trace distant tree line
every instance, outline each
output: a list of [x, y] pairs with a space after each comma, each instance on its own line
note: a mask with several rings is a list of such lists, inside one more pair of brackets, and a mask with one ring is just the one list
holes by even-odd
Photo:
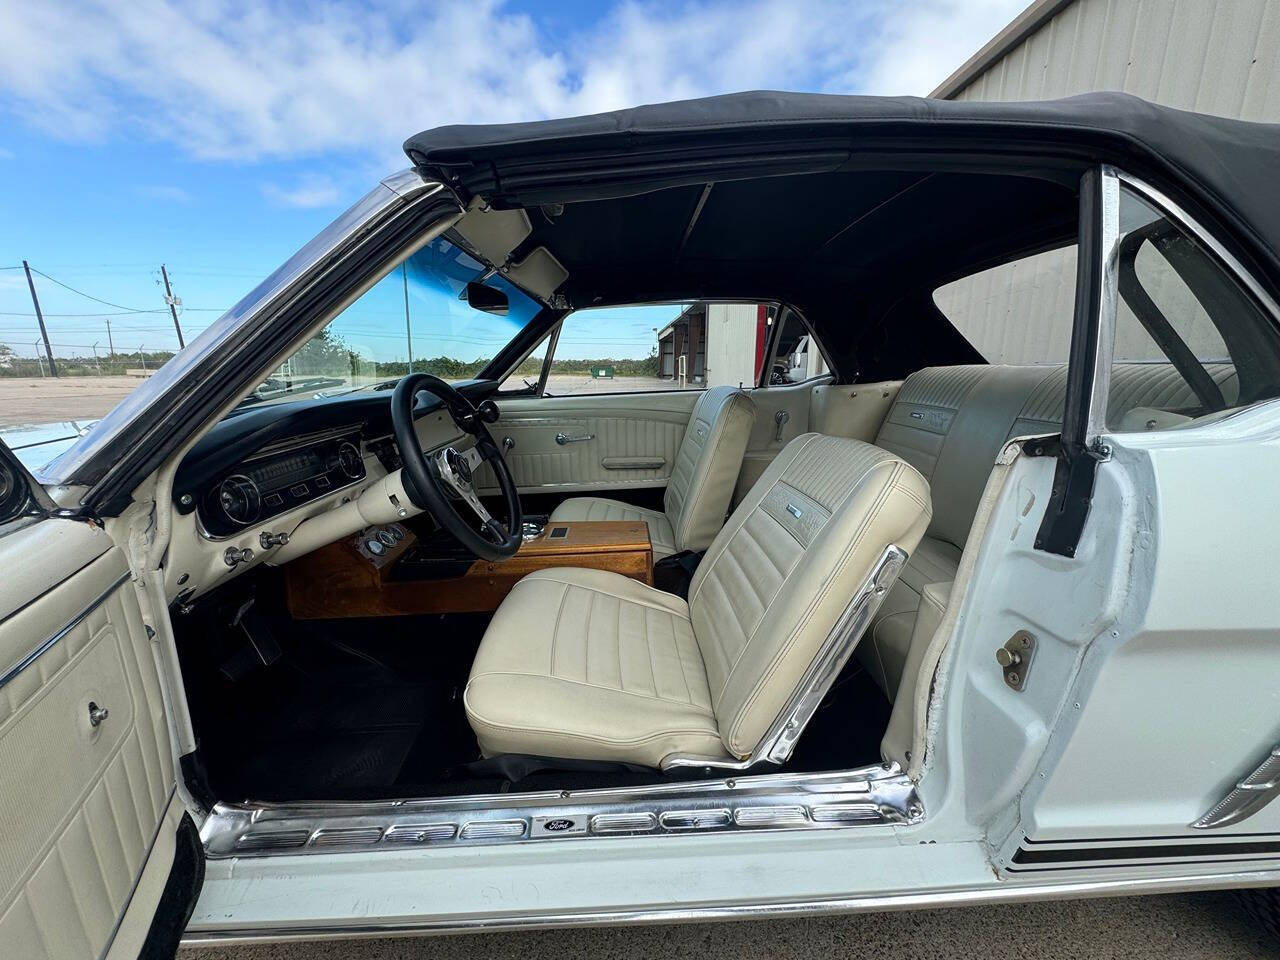
[[[326, 328], [302, 346], [289, 362], [294, 376], [383, 377], [390, 379], [405, 375], [410, 366], [407, 360], [376, 362], [349, 346], [341, 336]], [[123, 375], [129, 370], [156, 370], [174, 355], [174, 351], [159, 350], [142, 352], [55, 356], [59, 376]], [[658, 359], [655, 348], [646, 358], [553, 359], [551, 369], [552, 374], [587, 375], [594, 368], [611, 365], [616, 376], [658, 376]], [[491, 358], [477, 358], [469, 361], [446, 356], [414, 358], [412, 371], [430, 373], [447, 380], [474, 377], [487, 365]], [[0, 342], [0, 377], [39, 377], [48, 373], [48, 358], [20, 357], [6, 344]], [[531, 357], [522, 362], [515, 372], [518, 377], [536, 378], [542, 371], [542, 358]]]

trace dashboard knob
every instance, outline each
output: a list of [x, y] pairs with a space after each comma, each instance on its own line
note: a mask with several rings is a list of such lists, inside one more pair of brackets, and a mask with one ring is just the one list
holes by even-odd
[[500, 412], [496, 403], [492, 400], [485, 400], [476, 408], [478, 416], [483, 422], [492, 424], [497, 422], [500, 417]]
[[243, 548], [228, 547], [224, 553], [223, 558], [227, 566], [233, 568], [241, 563], [247, 563], [253, 559], [254, 553], [252, 549], [247, 547]]
[[290, 533], [283, 531], [276, 533], [272, 533], [268, 531], [262, 531], [259, 536], [259, 541], [263, 550], [268, 550], [275, 546], [282, 546], [287, 545], [290, 541]]

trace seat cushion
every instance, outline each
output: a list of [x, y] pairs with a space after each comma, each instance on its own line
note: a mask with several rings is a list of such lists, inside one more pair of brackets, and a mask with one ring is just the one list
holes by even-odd
[[550, 516], [550, 523], [582, 521], [610, 521], [641, 520], [647, 523], [655, 561], [676, 552], [672, 527], [665, 513], [605, 498], [581, 497], [568, 499], [557, 506]]
[[892, 703], [899, 691], [902, 673], [909, 656], [917, 613], [926, 585], [953, 581], [956, 575], [962, 551], [951, 544], [933, 537], [924, 536], [877, 611], [868, 635], [857, 651], [860, 660], [871, 676]]
[[524, 577], [499, 607], [481, 643], [464, 695], [464, 707], [485, 756], [509, 753], [622, 762], [657, 767], [666, 755], [680, 753], [725, 757], [711, 703], [706, 674], [684, 600], [607, 571], [553, 567]]

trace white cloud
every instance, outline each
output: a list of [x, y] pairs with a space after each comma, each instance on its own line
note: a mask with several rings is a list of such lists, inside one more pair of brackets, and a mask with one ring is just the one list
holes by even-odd
[[[131, 2], [45, 0], [8, 8], [0, 38], [0, 86], [12, 112], [59, 137], [99, 139], [125, 133], [172, 141], [197, 157], [244, 160], [291, 158], [336, 150], [384, 164], [399, 162], [399, 142], [419, 129], [454, 122], [497, 122], [571, 115], [664, 100], [763, 87], [851, 92], [925, 94], [1016, 14], [1026, 0], [926, 0], [910, 5], [882, 0], [689, 0], [665, 7], [639, 0], [622, 0], [595, 25], [550, 40], [529, 17], [508, 11], [496, 0], [442, 0], [430, 6], [409, 0], [384, 0], [379, 10], [327, 1], [298, 8], [262, 0], [135, 0]], [[323, 188], [301, 185], [274, 193], [279, 202], [323, 203]]]
[[274, 183], [267, 183], [262, 186], [263, 195], [277, 205], [302, 209], [335, 206], [342, 198], [342, 193], [334, 182], [326, 177], [314, 175], [305, 175], [294, 186], [286, 188]]

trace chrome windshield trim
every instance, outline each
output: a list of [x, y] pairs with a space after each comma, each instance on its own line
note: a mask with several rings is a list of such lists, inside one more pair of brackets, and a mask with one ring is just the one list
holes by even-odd
[[102, 593], [62, 627], [37, 645], [0, 675], [0, 689], [5, 686], [34, 663], [78, 626], [130, 579], [130, 574], [126, 572], [109, 586]]
[[96, 477], [84, 475], [91, 468], [101, 468], [101, 460], [116, 447], [125, 431], [157, 404], [168, 405], [181, 399], [210, 368], [228, 361], [229, 342], [253, 328], [267, 311], [280, 307], [307, 287], [309, 281], [337, 261], [339, 256], [386, 217], [413, 202], [442, 191], [444, 186], [408, 169], [383, 180], [299, 250], [125, 398], [72, 447], [43, 467], [36, 478], [44, 485], [72, 485], [96, 482]]

